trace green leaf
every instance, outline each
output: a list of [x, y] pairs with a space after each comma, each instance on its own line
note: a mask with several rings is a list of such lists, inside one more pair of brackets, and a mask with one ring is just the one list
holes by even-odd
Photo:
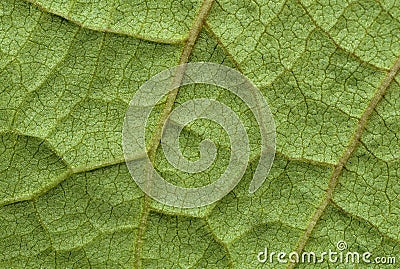
[[[335, 1], [291, 0], [287, 1], [245, 0], [121, 1], [2, 0], [0, 7], [0, 268], [360, 268], [382, 268], [382, 264], [333, 263], [326, 260], [319, 264], [279, 264], [275, 254], [274, 262], [259, 263], [257, 256], [266, 248], [271, 252], [311, 251], [317, 253], [337, 250], [337, 242], [346, 241], [348, 251], [371, 252], [374, 257], [400, 257], [400, 74], [400, 5], [398, 1]], [[209, 120], [199, 120], [185, 127], [180, 138], [183, 155], [192, 160], [199, 158], [199, 143], [205, 139], [212, 139], [218, 146], [217, 158], [210, 168], [199, 174], [184, 173], [169, 164], [157, 142], [158, 124], [162, 114], [189, 100], [202, 97], [215, 99], [229, 106], [245, 125], [249, 137], [251, 156], [245, 175], [235, 189], [220, 201], [202, 208], [184, 209], [169, 207], [152, 200], [137, 187], [126, 166], [121, 146], [123, 119], [130, 100], [143, 83], [161, 71], [188, 62], [204, 61], [223, 64], [238, 69], [257, 86], [267, 100], [275, 120], [277, 135], [277, 156], [265, 183], [253, 195], [247, 192], [260, 155], [260, 136], [254, 116], [240, 99], [217, 87], [201, 85], [182, 86], [176, 96], [173, 92], [153, 109], [146, 134], [149, 148], [153, 151], [155, 168], [168, 182], [185, 187], [199, 187], [215, 181], [223, 173], [230, 155], [229, 138], [221, 127]], [[387, 264], [384, 268], [396, 268], [396, 264]]]

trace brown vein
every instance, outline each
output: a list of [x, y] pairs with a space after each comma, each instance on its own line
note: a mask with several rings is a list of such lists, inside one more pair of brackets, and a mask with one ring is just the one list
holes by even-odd
[[[310, 236], [318, 221], [333, 198], [333, 193], [345, 165], [357, 147], [368, 120], [376, 107], [383, 97], [391, 83], [400, 69], [400, 56], [387, 73], [372, 98], [368, 106], [358, 122], [357, 127], [347, 147], [336, 165], [329, 181], [325, 196], [311, 218], [303, 234], [298, 243], [296, 250], [296, 252], [300, 254], [303, 250]], [[295, 263], [290, 263], [287, 268], [290, 269], [295, 267]]]
[[[214, 0], [204, 0], [197, 15], [194, 20], [190, 30], [179, 60], [179, 65], [187, 63], [192, 52], [195, 44], [200, 32], [202, 29], [206, 19], [213, 4]], [[148, 154], [149, 158], [153, 161], [155, 157], [157, 149], [159, 146], [162, 134], [164, 122], [168, 117], [171, 112], [178, 93], [179, 89], [171, 90], [167, 97], [166, 103], [157, 125], [150, 141], [150, 148]], [[149, 213], [150, 213], [150, 198], [145, 194], [144, 202], [139, 225], [138, 232], [135, 244], [135, 268], [141, 268], [141, 251], [143, 243], [143, 238]], [[182, 80], [185, 70], [185, 68], [178, 68], [174, 77], [174, 81], [173, 85], [179, 85]]]

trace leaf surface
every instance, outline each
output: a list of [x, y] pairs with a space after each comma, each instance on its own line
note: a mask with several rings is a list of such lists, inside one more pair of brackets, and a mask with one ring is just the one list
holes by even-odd
[[[2, 0], [0, 7], [0, 268], [294, 268], [361, 268], [354, 264], [282, 264], [256, 261], [258, 253], [266, 248], [276, 252], [313, 251], [317, 253], [337, 249], [336, 242], [345, 241], [350, 251], [371, 252], [373, 256], [400, 257], [400, 83], [400, 4], [396, 1], [302, 1], [231, 0], [135, 1], [92, 1]], [[246, 127], [251, 145], [251, 159], [244, 177], [234, 190], [220, 201], [202, 208], [180, 209], [165, 206], [150, 199], [136, 186], [125, 165], [121, 143], [123, 119], [131, 97], [144, 82], [161, 71], [187, 61], [194, 62], [203, 61], [219, 63], [238, 69], [258, 87], [268, 102], [275, 119], [277, 134], [277, 155], [267, 180], [257, 192], [249, 195], [248, 188], [258, 161], [260, 136], [254, 116], [240, 99], [216, 87], [200, 85], [182, 87], [173, 99], [172, 108], [194, 98], [212, 98], [227, 104], [239, 117]], [[159, 103], [152, 113], [146, 136], [150, 147], [155, 147], [154, 165], [167, 181], [185, 187], [198, 187], [215, 181], [223, 172], [230, 154], [229, 139], [222, 128], [211, 121], [201, 120], [185, 126], [180, 138], [183, 155], [192, 160], [199, 158], [199, 143], [210, 138], [219, 146], [216, 161], [210, 168], [198, 175], [183, 173], [168, 163], [160, 147], [152, 144], [152, 134], [157, 133], [157, 121], [169, 104], [167, 99]], [[362, 264], [362, 268], [381, 268], [379, 264]]]

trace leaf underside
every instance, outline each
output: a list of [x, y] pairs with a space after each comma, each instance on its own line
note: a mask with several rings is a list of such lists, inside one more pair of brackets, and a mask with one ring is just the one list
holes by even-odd
[[[1, 0], [0, 8], [0, 268], [312, 268], [381, 268], [379, 264], [311, 264], [259, 263], [256, 255], [266, 248], [276, 252], [307, 251], [322, 252], [336, 249], [337, 241], [345, 241], [350, 251], [371, 252], [375, 256], [400, 256], [400, 75], [400, 1], [260, 0], [218, 0], [149, 1]], [[202, 61], [220, 63], [240, 70], [258, 87], [266, 99], [274, 116], [277, 134], [277, 154], [271, 171], [261, 189], [251, 195], [247, 191], [258, 161], [260, 135], [256, 122], [248, 109], [238, 98], [215, 87], [201, 85], [181, 87], [173, 106], [195, 98], [213, 98], [226, 104], [236, 112], [246, 127], [251, 145], [251, 159], [244, 177], [234, 190], [221, 200], [209, 206], [185, 210], [165, 206], [150, 199], [137, 187], [125, 166], [121, 143], [123, 119], [129, 102], [142, 83], [161, 71], [186, 61], [185, 52], [190, 62]], [[154, 162], [159, 173], [172, 183], [187, 187], [207, 185], [223, 173], [229, 155], [229, 139], [221, 128], [209, 121], [198, 121], [184, 128], [180, 140], [184, 156], [194, 160], [199, 157], [198, 145], [203, 139], [211, 138], [218, 146], [218, 155], [214, 165], [199, 176], [178, 171], [167, 162], [161, 148], [157, 149]], [[159, 116], [167, 103], [161, 101], [151, 115], [148, 133], [155, 132]], [[207, 3], [211, 9], [202, 20]]]

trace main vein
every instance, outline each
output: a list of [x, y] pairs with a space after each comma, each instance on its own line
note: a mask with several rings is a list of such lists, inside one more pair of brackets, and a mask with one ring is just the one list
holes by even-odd
[[[354, 151], [356, 150], [368, 120], [376, 107], [383, 97], [391, 83], [400, 69], [400, 57], [399, 57], [389, 71], [377, 89], [364, 113], [362, 115], [358, 122], [357, 127], [349, 143], [334, 169], [331, 177], [329, 181], [325, 196], [312, 216], [305, 230], [298, 243], [296, 250], [297, 253], [301, 253], [303, 250], [310, 237], [312, 232], [320, 218], [329, 204], [333, 197], [333, 193], [337, 184], [344, 167]], [[287, 268], [290, 269], [294, 268], [295, 263], [290, 263]]]
[[[197, 15], [194, 20], [190, 30], [186, 41], [179, 60], [179, 65], [187, 63], [192, 52], [197, 39], [204, 25], [206, 19], [213, 4], [214, 0], [204, 0]], [[164, 108], [151, 138], [148, 154], [150, 160], [154, 161], [158, 147], [159, 147], [162, 135], [164, 122], [168, 117], [171, 112], [178, 93], [179, 89], [175, 89], [169, 92]], [[145, 195], [143, 205], [138, 231], [135, 244], [135, 268], [141, 268], [143, 237], [144, 235], [148, 216], [150, 212], [150, 198]], [[177, 68], [177, 71], [174, 77], [174, 81], [173, 85], [179, 85], [182, 80], [185, 70], [185, 68]]]

